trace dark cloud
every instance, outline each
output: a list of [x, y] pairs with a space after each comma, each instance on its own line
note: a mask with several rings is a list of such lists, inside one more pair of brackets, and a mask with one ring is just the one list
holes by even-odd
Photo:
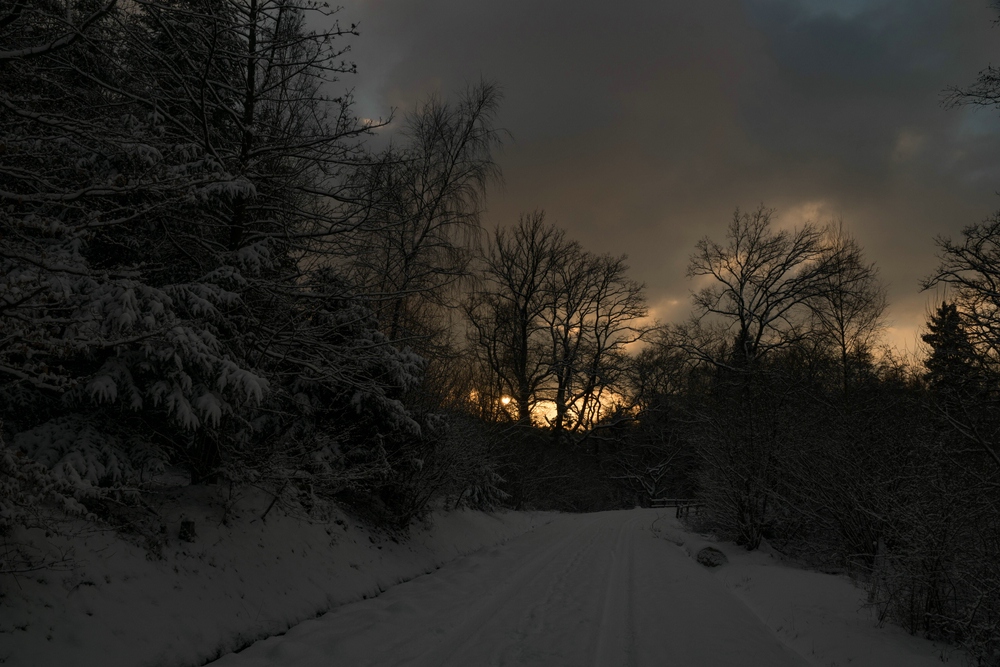
[[783, 224], [842, 217], [890, 281], [897, 340], [911, 344], [931, 297], [918, 292], [918, 280], [934, 268], [934, 235], [952, 235], [999, 207], [994, 193], [1000, 186], [1000, 123], [995, 112], [943, 108], [940, 97], [947, 86], [972, 82], [999, 50], [989, 3], [945, 3], [938, 0], [721, 0], [714, 2], [560, 2], [437, 0], [352, 0], [341, 17], [360, 22], [362, 36], [355, 41], [358, 111], [367, 117], [384, 116], [394, 107], [404, 111], [429, 92], [453, 93], [482, 76], [499, 82], [507, 93], [499, 122], [515, 136], [501, 158], [507, 187], [492, 194], [489, 222], [504, 224], [538, 207], [592, 250], [629, 254], [635, 275], [648, 283], [650, 299], [663, 319], [680, 318], [687, 310], [686, 262], [697, 238], [721, 235], [733, 209], [765, 203], [778, 208]]

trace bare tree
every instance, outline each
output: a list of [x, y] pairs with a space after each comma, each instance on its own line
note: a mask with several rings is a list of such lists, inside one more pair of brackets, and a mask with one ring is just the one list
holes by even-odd
[[467, 277], [480, 231], [480, 219], [487, 187], [502, 177], [493, 156], [502, 143], [503, 132], [493, 125], [502, 94], [496, 85], [484, 82], [469, 88], [457, 102], [449, 103], [435, 95], [422, 103], [407, 118], [402, 147], [391, 146], [359, 172], [359, 181], [369, 201], [363, 224], [344, 239], [352, 258], [350, 267], [357, 283], [365, 286], [389, 338], [394, 341], [405, 340], [412, 344], [441, 333], [442, 308], [454, 306], [460, 281]]
[[795, 426], [786, 413], [795, 388], [767, 366], [778, 361], [776, 353], [788, 350], [808, 336], [808, 303], [823, 291], [829, 263], [825, 261], [822, 230], [811, 223], [793, 231], [775, 231], [772, 226], [773, 211], [762, 206], [751, 213], [735, 212], [727, 231], [727, 243], [723, 245], [706, 238], [698, 242], [688, 270], [688, 277], [711, 279], [711, 283], [692, 295], [695, 307], [693, 322], [682, 332], [687, 334], [685, 345], [692, 354], [718, 368], [713, 391], [698, 415], [700, 448], [703, 461], [701, 483], [703, 495], [720, 528], [749, 549], [758, 547], [773, 510], [773, 496], [780, 477], [779, 464]]
[[533, 410], [538, 401], [538, 390], [550, 376], [551, 366], [539, 336], [546, 330], [542, 315], [546, 307], [546, 286], [561, 257], [573, 246], [566, 240], [563, 232], [545, 223], [543, 212], [536, 212], [522, 217], [513, 229], [496, 228], [484, 258], [484, 268], [480, 286], [473, 291], [466, 304], [465, 311], [471, 326], [471, 340], [482, 352], [489, 367], [499, 380], [499, 385], [514, 399], [520, 423], [530, 424]]
[[542, 313], [551, 341], [551, 363], [554, 385], [552, 393], [555, 415], [551, 425], [557, 438], [564, 431], [577, 432], [591, 428], [597, 423], [623, 381], [625, 369], [623, 354], [627, 346], [640, 340], [652, 329], [642, 322], [647, 313], [642, 285], [628, 277], [626, 257], [597, 256], [576, 247], [564, 253], [547, 286], [547, 305]]
[[1000, 213], [982, 223], [966, 227], [962, 232], [963, 239], [959, 241], [941, 237], [936, 240], [939, 250], [939, 266], [933, 275], [923, 281], [923, 289], [929, 289], [939, 285], [947, 285], [952, 292], [953, 300], [963, 313], [966, 331], [982, 359], [994, 361], [1000, 358]]
[[842, 391], [848, 393], [853, 368], [868, 356], [885, 326], [885, 311], [887, 307], [886, 289], [879, 279], [878, 270], [874, 264], [866, 262], [862, 248], [840, 222], [826, 229], [821, 262], [825, 269], [820, 276], [815, 294], [807, 300], [813, 319], [810, 327], [823, 343], [833, 348], [839, 360]]
[[[574, 243], [563, 251], [545, 285], [545, 303], [539, 315], [546, 325], [549, 341], [546, 352], [554, 384], [554, 390], [549, 396], [556, 410], [551, 425], [557, 437], [566, 427], [570, 411], [578, 398], [578, 377], [588, 352], [588, 321], [593, 307], [598, 276], [598, 258], [583, 250], [579, 245]], [[571, 428], [579, 424], [568, 424]]]
[[598, 422], [624, 377], [623, 355], [626, 347], [642, 338], [650, 329], [642, 321], [647, 314], [642, 285], [628, 277], [625, 257], [599, 256], [585, 251], [578, 243], [567, 241], [563, 232], [545, 224], [541, 213], [523, 217], [514, 230], [497, 230], [487, 251], [481, 285], [469, 301], [467, 312], [473, 331], [473, 341], [504, 388], [516, 402], [520, 421], [529, 424], [534, 407], [542, 401], [555, 407], [550, 424], [557, 439], [562, 433], [586, 431]]
[[[956, 314], [960, 319], [962, 335], [973, 356], [969, 361], [977, 367], [981, 375], [995, 377], [1000, 373], [1000, 213], [982, 223], [965, 227], [961, 242], [938, 237], [939, 265], [935, 273], [923, 282], [924, 290], [943, 284], [949, 287]], [[999, 399], [994, 391], [982, 391], [977, 394], [979, 406], [964, 404], [960, 413], [953, 410], [945, 411], [944, 415], [956, 430], [979, 447], [1000, 467], [1000, 445], [997, 440], [1000, 429], [996, 416]], [[994, 383], [988, 382], [984, 386], [988, 388]]]
[[803, 325], [803, 307], [818, 291], [826, 270], [823, 260], [823, 231], [809, 223], [793, 231], [775, 231], [772, 225], [773, 210], [760, 206], [754, 212], [742, 213], [737, 209], [727, 230], [727, 245], [722, 245], [706, 237], [698, 242], [687, 272], [689, 278], [709, 277], [713, 282], [693, 295], [696, 322], [717, 318], [725, 324], [732, 341], [732, 362], [738, 366], [752, 363], [768, 352], [799, 340], [805, 333]]

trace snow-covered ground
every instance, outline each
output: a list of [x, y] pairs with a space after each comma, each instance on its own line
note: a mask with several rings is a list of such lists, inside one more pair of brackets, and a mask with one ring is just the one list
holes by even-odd
[[[90, 532], [71, 541], [35, 532], [30, 541], [56, 556], [72, 545], [74, 566], [0, 578], [0, 664], [28, 667], [191, 667], [280, 632], [341, 604], [364, 599], [475, 550], [501, 543], [552, 517], [544, 514], [459, 512], [435, 515], [430, 529], [415, 528], [409, 541], [370, 531], [348, 517], [331, 518], [330, 524], [312, 524], [290, 518], [274, 508], [263, 522], [260, 518], [270, 501], [267, 497], [249, 497], [229, 509], [225, 525], [221, 520], [226, 510], [211, 499], [185, 496], [165, 505], [167, 540], [160, 557], [109, 532]], [[192, 543], [177, 539], [181, 519], [194, 520], [197, 534]]]
[[669, 513], [652, 509], [563, 516], [503, 545], [474, 554], [392, 589], [377, 598], [348, 605], [215, 663], [216, 667], [260, 667], [279, 665], [302, 667], [403, 665], [422, 667], [506, 665], [744, 667], [824, 666], [921, 667], [941, 664], [939, 647], [895, 630], [878, 630], [860, 607], [864, 596], [844, 578], [798, 570], [763, 554], [749, 554], [722, 544], [731, 562], [710, 571], [691, 558], [708, 541], [685, 531]]
[[[676, 665], [686, 667], [840, 665], [871, 667], [927, 667], [940, 664], [942, 648], [893, 628], [877, 628], [864, 604], [864, 593], [842, 577], [803, 570], [765, 553], [751, 553], [689, 533], [668, 510], [638, 510], [581, 515], [455, 512], [436, 516], [430, 530], [416, 531], [408, 542], [373, 533], [344, 517], [328, 525], [307, 524], [272, 512], [264, 522], [252, 504], [231, 512], [226, 526], [214, 513], [176, 506], [168, 524], [168, 541], [160, 559], [110, 534], [91, 534], [78, 544], [76, 569], [0, 580], [0, 661], [10, 665], [191, 666], [248, 645], [247, 649], [222, 656], [216, 667], [347, 665], [477, 666], [482, 665]], [[712, 570], [696, 563], [694, 555], [708, 543], [728, 554], [729, 562]], [[196, 519], [197, 537], [191, 544], [175, 538], [181, 516]], [[952, 664], [964, 664], [960, 654], [950, 654]]]
[[725, 552], [729, 563], [711, 570], [712, 575], [743, 603], [787, 646], [805, 659], [807, 664], [819, 667], [929, 667], [945, 663], [963, 666], [969, 662], [967, 656], [954, 648], [910, 635], [900, 628], [889, 624], [880, 627], [874, 610], [866, 605], [866, 593], [854, 585], [847, 576], [821, 573], [796, 566], [769, 549], [765, 543], [759, 551], [749, 552], [732, 544], [722, 543], [686, 530], [673, 517], [660, 511], [661, 518], [653, 523], [653, 532], [674, 543], [693, 559], [701, 549], [710, 546]]

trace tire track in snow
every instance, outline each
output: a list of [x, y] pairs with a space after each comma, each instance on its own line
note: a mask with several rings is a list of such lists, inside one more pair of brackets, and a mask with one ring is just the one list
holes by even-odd
[[327, 667], [335, 664], [353, 667], [505, 667], [509, 665], [559, 667], [804, 667], [800, 656], [791, 654], [722, 584], [673, 545], [654, 536], [647, 526], [653, 516], [648, 509], [598, 514], [561, 516], [549, 525], [492, 550], [464, 558], [430, 574], [392, 588], [379, 598], [341, 607], [336, 612], [294, 628], [287, 636], [258, 643], [243, 653], [221, 659], [219, 667]]
[[632, 520], [622, 522], [610, 555], [610, 561], [606, 570], [606, 579], [601, 604], [601, 613], [597, 631], [596, 645], [593, 650], [593, 663], [595, 667], [603, 667], [623, 665], [630, 667], [635, 666], [634, 645], [634, 600], [633, 591], [635, 527]]
[[[535, 595], [535, 584], [547, 575], [551, 578], [553, 571], [564, 578], [573, 570], [566, 564], [576, 562], [600, 536], [597, 532], [588, 531], [595, 521], [583, 521], [581, 525], [574, 526], [571, 532], [551, 547], [540, 552], [517, 570], [507, 584], [484, 600], [477, 602], [473, 613], [463, 622], [448, 633], [438, 647], [413, 663], [413, 667], [444, 667], [448, 665], [467, 667], [470, 663], [461, 656], [480, 652], [479, 645], [483, 634], [491, 629], [491, 622], [505, 611], [513, 610], [516, 617], [521, 618], [522, 614], [518, 610], [523, 598]], [[492, 658], [502, 658], [494, 649]], [[504, 664], [491, 660], [489, 664]], [[576, 557], [565, 556], [575, 552]], [[536, 606], [545, 606], [543, 601]], [[454, 644], [447, 642], [455, 638]]]
[[527, 613], [522, 615], [515, 628], [513, 641], [503, 646], [494, 656], [498, 659], [489, 663], [498, 666], [527, 664], [534, 658], [529, 647], [535, 645], [537, 640], [549, 634], [548, 630], [552, 627], [551, 611], [571, 601], [566, 594], [576, 572], [584, 558], [592, 553], [601, 536], [600, 531], [593, 531], [587, 544], [576, 552], [569, 563], [558, 571], [544, 595], [531, 605]]

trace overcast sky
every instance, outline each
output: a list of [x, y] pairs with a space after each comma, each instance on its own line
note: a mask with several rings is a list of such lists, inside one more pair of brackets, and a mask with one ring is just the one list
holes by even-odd
[[514, 136], [500, 156], [506, 186], [491, 193], [486, 225], [514, 223], [520, 213], [539, 209], [591, 251], [628, 254], [634, 277], [645, 282], [653, 312], [661, 321], [677, 321], [688, 315], [690, 285], [683, 274], [696, 241], [706, 235], [720, 240], [735, 208], [775, 207], [782, 225], [842, 218], [890, 284], [892, 343], [911, 350], [936, 295], [919, 292], [919, 280], [935, 268], [935, 235], [954, 235], [1000, 208], [1000, 117], [994, 109], [945, 109], [940, 101], [946, 86], [972, 84], [981, 68], [1000, 63], [1000, 28], [989, 0], [620, 0], [616, 2], [527, 0], [347, 0], [340, 19], [358, 23], [362, 35], [352, 41], [358, 116], [384, 117], [394, 108], [405, 111], [433, 90], [453, 95], [483, 77], [501, 84], [505, 95], [498, 122]]

